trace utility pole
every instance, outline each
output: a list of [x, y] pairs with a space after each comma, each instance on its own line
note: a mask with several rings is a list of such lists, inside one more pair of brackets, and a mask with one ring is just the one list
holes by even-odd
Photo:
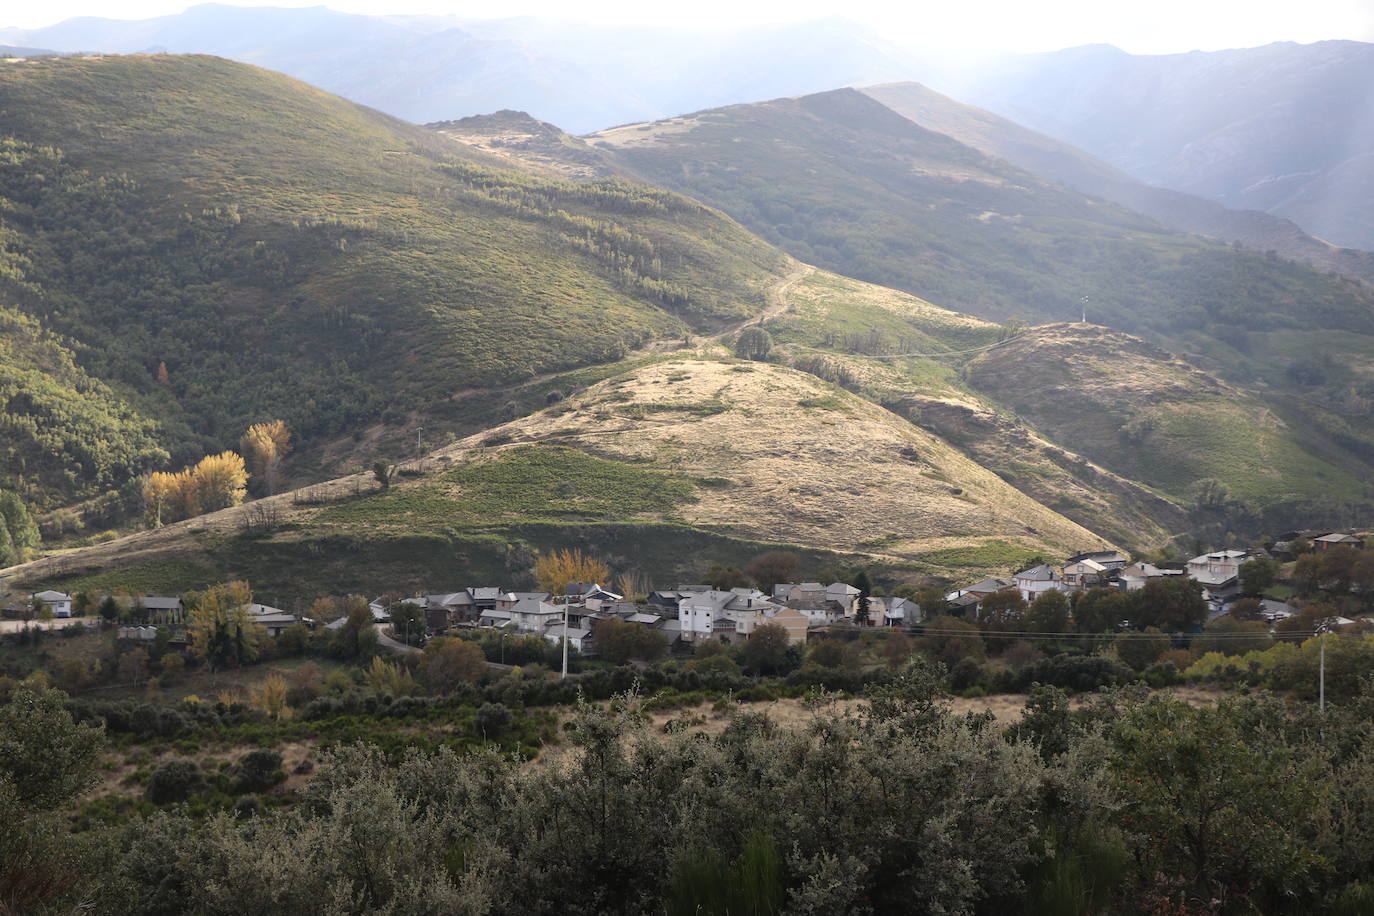
[[1319, 712], [1324, 713], [1325, 705], [1325, 639], [1327, 628], [1327, 619], [1323, 618], [1319, 626]]
[[423, 453], [421, 434], [424, 428], [425, 427], [417, 427], [416, 433], [417, 437], [417, 459], [421, 457]]
[[1089, 296], [1084, 296], [1081, 298], [1082, 318], [1082, 323], [1087, 323], [1086, 316], [1086, 306], [1089, 300]]
[[562, 664], [561, 679], [566, 679], [568, 671], [568, 640], [570, 596], [564, 594], [564, 628], [562, 642]]

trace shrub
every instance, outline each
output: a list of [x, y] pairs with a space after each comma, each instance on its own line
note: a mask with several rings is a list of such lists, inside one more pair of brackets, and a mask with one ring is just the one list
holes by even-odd
[[506, 706], [500, 703], [485, 703], [477, 710], [474, 720], [474, 726], [477, 733], [484, 738], [494, 738], [498, 736], [509, 726], [511, 719], [510, 711]]
[[1041, 661], [1026, 667], [1018, 676], [1022, 689], [1034, 683], [1060, 687], [1076, 692], [1094, 691], [1102, 687], [1123, 685], [1135, 680], [1135, 674], [1131, 669], [1114, 660], [1097, 656], [1082, 656], [1058, 655]]
[[279, 751], [259, 749], [248, 753], [239, 761], [238, 791], [249, 792], [263, 791], [280, 781], [283, 758]]
[[966, 691], [971, 688], [983, 685], [986, 680], [986, 674], [982, 666], [974, 659], [966, 657], [958, 661], [949, 671], [948, 679], [951, 690], [958, 692]]
[[149, 777], [146, 789], [146, 797], [150, 801], [158, 805], [183, 801], [205, 786], [200, 770], [192, 760], [170, 760], [158, 766]]

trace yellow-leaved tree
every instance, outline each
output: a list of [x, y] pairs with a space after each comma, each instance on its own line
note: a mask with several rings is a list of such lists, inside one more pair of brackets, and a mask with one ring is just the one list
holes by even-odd
[[289, 718], [292, 712], [288, 704], [289, 687], [285, 678], [278, 674], [270, 674], [252, 694], [252, 705], [273, 719]]
[[243, 664], [256, 658], [263, 631], [254, 621], [250, 608], [252, 598], [250, 585], [242, 580], [209, 587], [192, 601], [188, 617], [188, 627], [192, 650], [205, 660], [211, 671]]
[[606, 563], [596, 558], [585, 555], [578, 549], [564, 549], [537, 559], [534, 571], [536, 581], [541, 588], [555, 595], [564, 595], [569, 584], [575, 582], [603, 583], [609, 581], [610, 571]]
[[176, 472], [152, 472], [145, 482], [143, 492], [147, 521], [154, 526], [196, 516], [203, 513], [237, 505], [243, 501], [248, 475], [243, 459], [237, 453], [228, 450], [218, 455], [206, 456], [192, 468]]
[[218, 455], [205, 456], [192, 470], [202, 513], [239, 505], [245, 496], [248, 475], [243, 458], [235, 452], [226, 451]]
[[281, 462], [291, 449], [291, 434], [285, 422], [280, 419], [251, 426], [240, 440], [240, 451], [246, 460], [250, 473], [257, 481], [264, 495], [273, 495], [281, 484]]

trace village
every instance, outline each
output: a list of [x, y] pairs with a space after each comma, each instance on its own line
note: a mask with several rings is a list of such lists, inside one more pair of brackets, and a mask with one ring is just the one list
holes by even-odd
[[[382, 649], [415, 653], [434, 636], [487, 633], [544, 639], [588, 657], [596, 657], [598, 626], [611, 620], [658, 634], [667, 652], [688, 653], [703, 643], [744, 644], [762, 626], [776, 626], [791, 647], [805, 645], [810, 635], [848, 628], [902, 628], [920, 630], [934, 618], [960, 620], [985, 627], [999, 624], [984, 609], [1012, 601], [1028, 607], [1048, 593], [1058, 592], [1072, 608], [1078, 598], [1096, 589], [1132, 595], [1158, 583], [1188, 580], [1207, 607], [1194, 626], [1175, 628], [1186, 633], [1229, 614], [1247, 594], [1244, 570], [1248, 563], [1270, 585], [1281, 564], [1310, 556], [1308, 579], [1318, 575], [1317, 559], [1334, 550], [1331, 560], [1364, 558], [1365, 537], [1354, 531], [1289, 531], [1265, 545], [1205, 552], [1186, 560], [1144, 562], [1112, 549], [1080, 553], [1057, 563], [1039, 563], [1006, 577], [989, 577], [948, 590], [903, 588], [904, 594], [870, 594], [867, 577], [850, 582], [781, 581], [768, 587], [685, 584], [636, 596], [622, 595], [596, 582], [570, 582], [557, 594], [546, 591], [512, 591], [496, 585], [469, 586], [445, 593], [405, 596], [393, 593], [373, 598], [367, 606]], [[73, 624], [117, 626], [117, 639], [136, 642], [163, 639], [174, 645], [186, 643], [187, 599], [180, 596], [122, 594], [95, 596], [47, 589], [8, 597], [0, 612], [11, 632], [16, 626]], [[334, 631], [348, 623], [344, 615], [328, 621], [254, 601], [245, 606], [249, 619], [274, 639], [293, 626]], [[1251, 586], [1246, 618], [1275, 626], [1302, 611], [1286, 598], [1265, 596]], [[1357, 623], [1353, 617], [1327, 613], [1324, 624], [1339, 627]], [[1113, 621], [1110, 629], [1131, 630], [1137, 621]], [[1360, 583], [1346, 581], [1345, 592]]]

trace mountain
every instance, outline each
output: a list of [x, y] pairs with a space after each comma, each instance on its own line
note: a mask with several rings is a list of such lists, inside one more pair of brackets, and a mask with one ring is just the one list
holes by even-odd
[[1088, 46], [1051, 53], [1007, 58], [957, 76], [947, 74], [937, 85], [943, 91], [1077, 146], [1148, 183], [1206, 197], [1237, 209], [1258, 210], [1290, 219], [1308, 232], [1338, 245], [1374, 250], [1374, 94], [1374, 44], [1351, 41], [1326, 41], [1303, 45], [1284, 41], [1257, 48], [1138, 57], [1108, 46]]
[[587, 136], [592, 145], [638, 175], [718, 207], [804, 261], [868, 281], [900, 288], [944, 306], [997, 320], [1019, 318], [1039, 322], [1079, 317], [1086, 296], [1090, 319], [1132, 332], [1175, 336], [1179, 327], [1233, 326], [1242, 306], [1247, 326], [1261, 328], [1310, 323], [1374, 332], [1374, 291], [1298, 265], [1177, 233], [1138, 213], [1051, 182], [917, 124], [855, 89], [843, 90], [712, 110], [643, 125], [630, 125]]
[[1067, 143], [1036, 132], [990, 112], [966, 105], [917, 83], [906, 82], [863, 88], [863, 92], [912, 121], [1045, 178], [1091, 195], [1102, 197], [1148, 216], [1169, 227], [1266, 251], [1374, 285], [1374, 253], [1336, 246], [1306, 234], [1293, 221], [1256, 210], [1232, 210], [1212, 200], [1147, 184]]
[[0, 41], [30, 43], [65, 51], [117, 53], [159, 52], [212, 54], [276, 70], [392, 115], [422, 123], [505, 109], [525, 110], [577, 133], [736, 101], [904, 78], [910, 75], [913, 57], [867, 29], [841, 19], [782, 24], [733, 30], [602, 26], [528, 18], [487, 21], [428, 16], [361, 16], [316, 7], [303, 9], [202, 4], [178, 14], [134, 21], [82, 17], [37, 30], [0, 30]]
[[[41, 508], [112, 490], [135, 502], [150, 428], [174, 467], [235, 444], [248, 423], [280, 417], [293, 429], [302, 466], [327, 477], [336, 461], [359, 461], [357, 449], [329, 452], [324, 445], [355, 434], [414, 441], [416, 425], [429, 425], [431, 436], [465, 428], [453, 396], [484, 390], [482, 410], [516, 410], [509, 394], [522, 381], [611, 362], [649, 340], [717, 330], [756, 313], [788, 268], [786, 258], [715, 211], [670, 193], [617, 181], [574, 183], [518, 172], [437, 136], [268, 71], [207, 57], [49, 58], [0, 68], [0, 105], [6, 113], [0, 147], [0, 305], [24, 315], [4, 332], [42, 341], [54, 358], [33, 356], [23, 366], [51, 379], [43, 391], [10, 398], [5, 415], [21, 440], [0, 454], [0, 487], [18, 487]], [[102, 474], [73, 473], [87, 446], [108, 433], [120, 441]], [[60, 391], [95, 391], [89, 405], [106, 420], [73, 415]], [[54, 419], [79, 433], [55, 436]]]

